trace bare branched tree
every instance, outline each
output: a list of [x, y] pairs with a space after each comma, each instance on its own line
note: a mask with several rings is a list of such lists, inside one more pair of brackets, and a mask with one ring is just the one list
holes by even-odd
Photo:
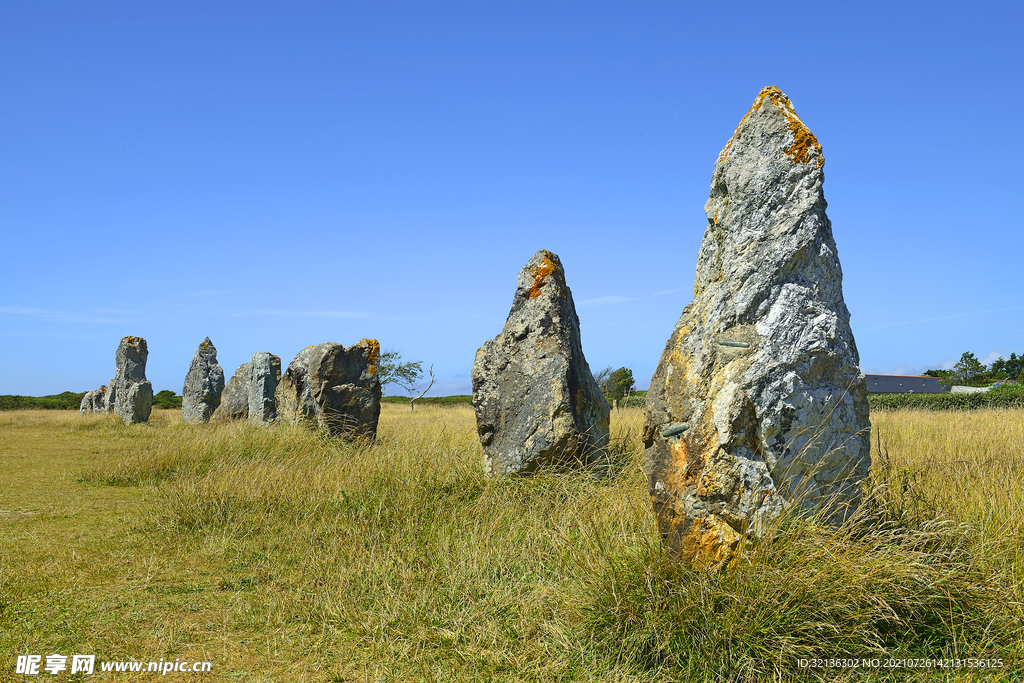
[[410, 398], [410, 412], [414, 412], [414, 402], [425, 395], [433, 385], [435, 382], [435, 377], [433, 371], [433, 366], [431, 366], [429, 370], [430, 381], [428, 385], [418, 396], [414, 398]]

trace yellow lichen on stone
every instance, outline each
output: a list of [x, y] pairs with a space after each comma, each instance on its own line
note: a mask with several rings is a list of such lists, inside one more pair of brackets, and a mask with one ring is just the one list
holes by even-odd
[[684, 556], [693, 558], [693, 568], [698, 571], [703, 571], [735, 566], [738, 558], [737, 550], [742, 537], [727, 522], [712, 514], [695, 520], [685, 537], [681, 539], [680, 548]]
[[794, 140], [793, 144], [785, 148], [784, 152], [792, 161], [800, 163], [815, 163], [819, 168], [823, 166], [824, 158], [821, 147], [816, 138], [797, 115], [788, 97], [776, 86], [767, 86], [761, 91], [748, 111], [744, 116], [733, 135], [723, 149], [719, 156], [719, 163], [724, 162], [727, 158], [732, 145], [748, 117], [762, 106], [766, 99], [780, 110], [786, 121]]
[[377, 373], [377, 369], [376, 365], [380, 355], [379, 344], [377, 340], [373, 339], [364, 338], [357, 343], [358, 346], [363, 346], [368, 348], [367, 364], [368, 362], [367, 370], [368, 374], [372, 375]]
[[545, 279], [554, 272], [556, 268], [554, 262], [552, 261], [550, 252], [544, 250], [541, 262], [537, 267], [532, 267], [529, 269], [533, 279], [533, 284], [530, 290], [529, 295], [531, 299], [539, 297], [544, 284]]

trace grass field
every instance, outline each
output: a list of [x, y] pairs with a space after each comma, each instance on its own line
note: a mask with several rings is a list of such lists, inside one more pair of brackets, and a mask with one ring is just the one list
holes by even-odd
[[[95, 654], [98, 660], [210, 660], [210, 674], [169, 674], [168, 679], [214, 681], [535, 681], [1022, 680], [1024, 674], [1024, 410], [873, 412], [873, 473], [859, 520], [838, 530], [793, 516], [782, 521], [772, 541], [749, 542], [735, 571], [712, 575], [689, 573], [662, 553], [646, 492], [637, 408], [613, 414], [613, 465], [603, 475], [551, 473], [528, 478], [485, 480], [471, 407], [419, 407], [411, 414], [398, 404], [384, 406], [377, 443], [352, 446], [300, 428], [181, 424], [178, 411], [155, 410], [149, 425], [124, 426], [113, 417], [58, 411], [0, 412], [0, 680], [22, 680], [14, 672], [16, 654]], [[912, 659], [1001, 659], [1000, 668], [801, 669], [800, 658]], [[153, 674], [70, 675], [25, 677], [25, 680], [153, 680]]]

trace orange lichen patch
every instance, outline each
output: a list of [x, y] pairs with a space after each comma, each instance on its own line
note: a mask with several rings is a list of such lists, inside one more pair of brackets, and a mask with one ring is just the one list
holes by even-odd
[[792, 161], [800, 163], [815, 163], [819, 168], [823, 166], [824, 160], [822, 149], [816, 138], [797, 115], [788, 97], [778, 88], [774, 86], [768, 86], [761, 91], [748, 111], [744, 116], [733, 135], [720, 153], [719, 162], [724, 162], [727, 158], [733, 142], [749, 116], [761, 106], [766, 99], [776, 106], [783, 114], [794, 140], [793, 144], [785, 148], [784, 152]]
[[368, 374], [372, 375], [377, 373], [377, 364], [380, 354], [379, 344], [377, 340], [364, 338], [357, 343], [358, 346], [363, 346], [368, 348], [368, 354], [367, 359], [368, 365], [367, 370]]
[[738, 558], [737, 551], [742, 537], [729, 524], [714, 515], [696, 519], [680, 542], [681, 555], [692, 559], [693, 568], [698, 571], [714, 570], [726, 566], [734, 566]]
[[551, 260], [549, 252], [544, 252], [545, 254], [542, 258], [538, 266], [530, 268], [530, 272], [533, 279], [533, 283], [529, 291], [529, 295], [531, 299], [539, 297], [544, 284], [545, 279], [553, 273], [556, 269], [555, 263]]

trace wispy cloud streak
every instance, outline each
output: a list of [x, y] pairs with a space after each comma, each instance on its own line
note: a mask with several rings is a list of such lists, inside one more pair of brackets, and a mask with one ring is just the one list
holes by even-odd
[[115, 318], [77, 313], [71, 313], [64, 311], [14, 306], [1, 306], [0, 314], [22, 316], [38, 320], [67, 323], [104, 324], [118, 324], [126, 322], [123, 318]]
[[1019, 310], [1024, 309], [1024, 306], [1015, 306], [998, 309], [994, 309], [981, 311], [974, 311], [952, 315], [915, 320], [908, 320], [873, 326], [867, 329], [873, 330], [905, 325], [919, 324], [933, 322], [952, 320], [987, 314]]
[[608, 295], [579, 301], [577, 305], [581, 307], [590, 307], [630, 302], [648, 299], [680, 292], [687, 291], [689, 288], [675, 288], [677, 289], [666, 290], [655, 292], [647, 295], [636, 297], [628, 297], [617, 295]]

